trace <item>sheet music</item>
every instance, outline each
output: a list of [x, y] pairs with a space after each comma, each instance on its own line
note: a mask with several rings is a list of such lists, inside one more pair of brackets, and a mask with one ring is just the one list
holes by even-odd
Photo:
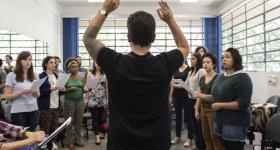
[[66, 84], [70, 77], [70, 74], [65, 74], [61, 73], [61, 75], [60, 73], [57, 80], [56, 87], [58, 87], [59, 89], [63, 87], [64, 87], [65, 83]]
[[92, 88], [93, 89], [97, 87], [98, 81], [98, 80], [91, 78], [89, 78], [86, 83], [86, 87], [88, 88]]
[[86, 73], [87, 72], [78, 72], [78, 75], [82, 77], [83, 79], [85, 77]]
[[32, 83], [31, 89], [32, 93], [34, 91], [39, 91], [40, 86], [44, 83], [47, 77], [45, 77], [43, 78], [38, 80], [34, 80]]
[[174, 84], [178, 84], [182, 85], [184, 89], [190, 93], [192, 95], [194, 95], [195, 91], [193, 89], [189, 88], [189, 86], [181, 79], [172, 79], [171, 83]]

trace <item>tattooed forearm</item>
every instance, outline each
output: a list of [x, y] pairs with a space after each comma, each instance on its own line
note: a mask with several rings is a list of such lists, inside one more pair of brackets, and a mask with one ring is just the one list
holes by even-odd
[[88, 52], [93, 59], [96, 60], [98, 54], [101, 48], [105, 47], [102, 42], [96, 39], [97, 36], [100, 29], [101, 28], [90, 26], [89, 26], [86, 31], [84, 35], [83, 40], [85, 46]]

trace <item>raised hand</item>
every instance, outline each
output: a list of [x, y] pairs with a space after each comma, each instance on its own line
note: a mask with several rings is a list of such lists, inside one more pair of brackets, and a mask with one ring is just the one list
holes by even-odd
[[119, 5], [119, 0], [105, 0], [103, 4], [103, 9], [106, 10], [107, 13], [109, 13], [117, 9]]
[[160, 19], [167, 23], [171, 22], [174, 18], [173, 19], [173, 14], [170, 8], [166, 2], [162, 1], [160, 1], [159, 4], [160, 8], [158, 9], [157, 10], [158, 15]]

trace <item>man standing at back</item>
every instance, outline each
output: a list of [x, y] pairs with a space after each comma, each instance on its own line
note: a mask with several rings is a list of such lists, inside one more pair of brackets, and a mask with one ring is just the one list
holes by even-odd
[[159, 2], [158, 14], [161, 20], [165, 21], [168, 25], [172, 33], [176, 43], [177, 49], [154, 56], [148, 51], [155, 39], [155, 21], [153, 16], [143, 11], [139, 11], [130, 15], [127, 21], [128, 33], [128, 40], [131, 46], [131, 52], [126, 55], [118, 53], [102, 44], [96, 37], [101, 27], [110, 12], [118, 8], [119, 0], [105, 0], [102, 8], [97, 14], [89, 26], [84, 36], [84, 43], [88, 51], [91, 56], [105, 72], [108, 80], [109, 92], [109, 109], [110, 113], [109, 130], [107, 146], [107, 150], [168, 150], [170, 146], [169, 107], [168, 100], [168, 89], [172, 76], [175, 72], [182, 64], [189, 51], [189, 46], [187, 41], [182, 32], [176, 23], [169, 6], [164, 2]]

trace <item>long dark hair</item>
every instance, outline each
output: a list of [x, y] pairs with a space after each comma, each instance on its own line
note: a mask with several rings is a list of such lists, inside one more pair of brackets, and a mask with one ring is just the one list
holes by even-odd
[[[14, 72], [16, 75], [16, 81], [18, 82], [22, 82], [24, 81], [23, 72], [23, 68], [21, 62], [21, 60], [25, 60], [26, 59], [30, 56], [31, 58], [31, 53], [27, 51], [22, 51], [18, 56], [16, 61], [16, 65], [14, 71]], [[27, 79], [32, 82], [35, 78], [35, 76], [33, 68], [33, 64], [31, 62], [31, 65], [29, 69], [28, 70], [27, 75]]]
[[[93, 64], [92, 68], [93, 67], [91, 71], [92, 74], [96, 75], [96, 68], [94, 64]], [[100, 67], [100, 72], [103, 76], [104, 72]]]
[[201, 53], [196, 52], [196, 53], [191, 54], [197, 59], [196, 67], [196, 71], [195, 69], [192, 65], [191, 67], [191, 75], [195, 75], [200, 68], [202, 68], [202, 58], [200, 54]]

